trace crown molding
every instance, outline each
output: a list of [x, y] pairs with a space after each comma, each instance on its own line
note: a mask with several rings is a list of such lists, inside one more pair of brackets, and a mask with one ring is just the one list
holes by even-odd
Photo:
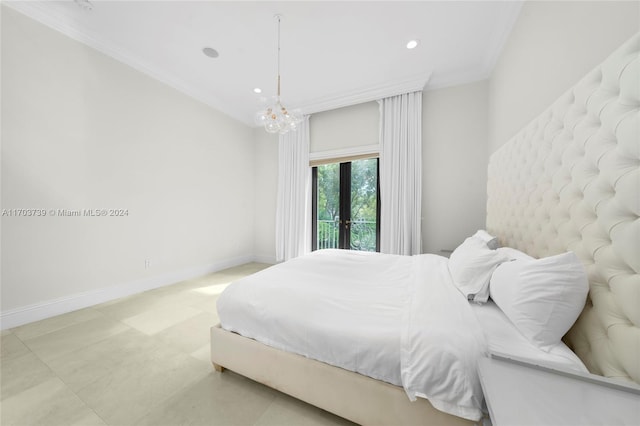
[[[167, 74], [133, 57], [125, 51], [84, 32], [80, 31], [52, 14], [40, 2], [20, 1], [2, 1], [5, 5], [61, 33], [133, 68], [225, 114], [232, 118], [252, 127], [257, 127], [253, 121], [253, 117], [247, 117], [246, 112], [234, 107], [228, 103], [224, 103], [212, 97], [203, 96], [202, 92], [183, 81]], [[303, 114], [310, 114], [339, 108], [376, 100], [405, 93], [423, 90], [431, 76], [432, 72], [428, 72], [402, 81], [366, 87], [342, 93], [316, 99], [299, 107]]]
[[320, 98], [298, 107], [305, 115], [354, 105], [377, 100], [392, 96], [418, 91], [422, 91], [427, 84], [433, 72], [428, 72], [403, 81], [366, 87], [343, 93]]
[[481, 69], [476, 71], [462, 70], [455, 72], [438, 73], [430, 80], [428, 86], [424, 89], [428, 91], [468, 84], [484, 80], [489, 79], [516, 22], [520, 14], [521, 9], [524, 1], [514, 1], [509, 4], [508, 9], [503, 12], [507, 25], [503, 27], [501, 31], [497, 32], [493, 35], [493, 40], [490, 44], [490, 48], [485, 55]]
[[502, 12], [502, 17], [507, 24], [499, 31], [496, 31], [493, 35], [489, 50], [486, 53], [480, 70], [473, 71], [465, 70], [435, 74], [425, 89], [428, 91], [451, 87], [468, 84], [488, 79], [491, 77], [494, 68], [520, 14], [524, 1], [518, 0], [507, 3], [509, 7]]
[[508, 8], [503, 10], [501, 19], [504, 18], [506, 25], [499, 27], [503, 29], [498, 32], [494, 33], [492, 42], [489, 44], [490, 50], [486, 53], [483, 65], [485, 79], [490, 77], [517, 20], [520, 14], [524, 1], [520, 0], [508, 3]]
[[[486, 53], [484, 62], [480, 71], [470, 72], [466, 70], [435, 74], [431, 71], [396, 82], [364, 87], [338, 94], [334, 94], [316, 99], [298, 106], [303, 114], [310, 114], [359, 104], [414, 91], [433, 90], [480, 81], [490, 77], [522, 8], [523, 1], [514, 1], [504, 13], [510, 23], [501, 31], [495, 33], [491, 49]], [[66, 23], [58, 16], [51, 14], [44, 2], [26, 1], [2, 1], [2, 4], [39, 22], [118, 61], [123, 63], [144, 74], [238, 121], [251, 127], [256, 127], [252, 116], [229, 102], [225, 102], [212, 96], [207, 96], [200, 90], [186, 82], [135, 58], [124, 50], [87, 33], [81, 31]]]
[[125, 51], [84, 32], [80, 31], [64, 22], [56, 16], [52, 15], [40, 2], [32, 1], [2, 1], [2, 4], [36, 21], [96, 50], [101, 53], [118, 61], [154, 79], [159, 81], [188, 96], [211, 107], [235, 120], [250, 126], [254, 125], [253, 121], [249, 119], [243, 111], [212, 97], [203, 96], [201, 91], [181, 80], [171, 76], [154, 67], [135, 58]]
[[480, 81], [485, 80], [489, 78], [489, 73], [463, 70], [459, 72], [451, 72], [436, 74], [424, 90], [429, 91], [469, 84]]

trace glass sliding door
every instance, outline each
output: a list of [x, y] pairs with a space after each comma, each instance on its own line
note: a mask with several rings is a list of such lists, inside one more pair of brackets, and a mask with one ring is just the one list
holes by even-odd
[[378, 158], [372, 159], [358, 160], [351, 162], [350, 179], [350, 223], [348, 228], [350, 236], [349, 241], [351, 250], [378, 251], [379, 219], [378, 180]]
[[313, 233], [316, 237], [313, 243], [313, 249], [339, 248], [340, 209], [340, 163], [333, 163], [320, 166], [313, 168], [314, 211], [313, 226], [317, 231]]
[[377, 251], [379, 247], [379, 199], [378, 180], [379, 170], [377, 157], [349, 162], [328, 164], [319, 166], [313, 168], [313, 249], [337, 248], [370, 251]]

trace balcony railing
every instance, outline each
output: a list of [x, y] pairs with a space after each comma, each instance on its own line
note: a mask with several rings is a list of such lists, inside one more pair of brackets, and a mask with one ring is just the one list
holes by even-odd
[[[376, 251], [376, 221], [371, 221], [359, 220], [350, 222], [350, 244], [352, 250], [369, 251]], [[339, 222], [335, 220], [317, 220], [317, 249], [339, 248]]]
[[339, 229], [339, 225], [338, 221], [330, 220], [317, 220], [317, 249], [338, 248]]

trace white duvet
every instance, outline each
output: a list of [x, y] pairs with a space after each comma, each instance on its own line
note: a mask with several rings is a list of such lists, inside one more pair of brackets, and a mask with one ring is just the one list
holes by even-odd
[[452, 284], [446, 258], [434, 255], [400, 256], [341, 250], [322, 250], [272, 267], [233, 283], [224, 291], [217, 302], [218, 312], [222, 327], [273, 347], [295, 353], [403, 387], [412, 401], [417, 397], [427, 398], [437, 409], [472, 420], [481, 418], [482, 393], [476, 370], [477, 359], [487, 351], [483, 335], [467, 301]]

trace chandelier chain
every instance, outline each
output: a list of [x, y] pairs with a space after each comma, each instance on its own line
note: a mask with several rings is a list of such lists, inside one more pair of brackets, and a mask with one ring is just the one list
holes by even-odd
[[280, 96], [280, 27], [281, 17], [280, 15], [276, 15], [277, 21], [278, 21], [277, 44], [277, 73], [278, 77], [277, 86], [277, 93], [278, 99]]
[[273, 97], [270, 104], [266, 104], [265, 108], [257, 112], [255, 118], [257, 124], [263, 126], [268, 133], [275, 133], [284, 134], [290, 131], [295, 131], [297, 127], [303, 120], [300, 110], [289, 110], [282, 104], [280, 99], [281, 91], [280, 59], [281, 55], [281, 14], [274, 15], [277, 20], [277, 95]]

